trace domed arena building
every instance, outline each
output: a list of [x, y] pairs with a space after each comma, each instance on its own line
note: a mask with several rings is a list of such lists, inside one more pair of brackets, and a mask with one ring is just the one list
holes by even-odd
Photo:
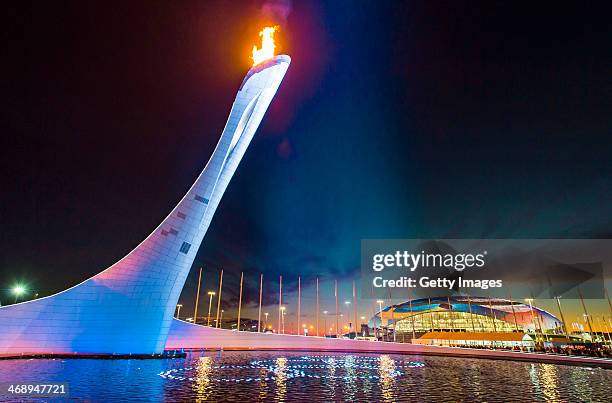
[[[384, 308], [379, 300], [378, 311], [369, 324], [373, 328], [384, 329], [387, 336], [391, 331], [397, 341], [416, 338], [431, 338], [433, 334], [445, 334], [446, 339], [492, 340], [522, 341], [525, 334], [533, 333], [548, 334], [563, 334], [563, 322], [554, 315], [533, 305], [530, 300], [522, 302], [496, 298], [459, 296], [414, 299]], [[452, 333], [461, 333], [465, 336], [452, 336]], [[467, 332], [478, 336], [466, 337]], [[490, 336], [483, 336], [486, 332]]]

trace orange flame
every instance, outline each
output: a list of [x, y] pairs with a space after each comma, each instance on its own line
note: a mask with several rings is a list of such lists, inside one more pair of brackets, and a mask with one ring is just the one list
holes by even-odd
[[262, 45], [261, 49], [258, 49], [257, 46], [253, 46], [252, 57], [254, 66], [264, 61], [273, 57], [275, 50], [276, 46], [274, 40], [274, 34], [279, 28], [275, 26], [273, 27], [266, 27], [258, 33], [262, 38]]

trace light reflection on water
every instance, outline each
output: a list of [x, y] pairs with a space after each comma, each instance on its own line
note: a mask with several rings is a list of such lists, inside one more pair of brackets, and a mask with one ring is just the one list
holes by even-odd
[[285, 400], [286, 396], [287, 388], [286, 381], [287, 383], [287, 358], [283, 357], [276, 358], [276, 364], [278, 369], [276, 373], [276, 400], [281, 401]]
[[518, 401], [607, 401], [612, 391], [612, 371], [608, 370], [544, 364], [439, 357], [357, 354], [317, 354], [276, 352], [225, 352], [193, 354], [184, 359], [150, 360], [96, 360], [84, 359], [62, 360], [12, 360], [0, 361], [0, 382], [69, 382], [71, 397], [92, 401], [208, 401], [231, 400], [288, 401], [292, 400], [313, 401], [398, 401], [412, 399], [423, 401]]
[[388, 401], [391, 402], [396, 400], [394, 394], [394, 387], [395, 377], [392, 375], [395, 370], [395, 363], [392, 358], [387, 355], [382, 355], [379, 359], [379, 370], [378, 370], [382, 393], [384, 401]]
[[548, 401], [559, 401], [560, 398], [557, 387], [558, 382], [557, 375], [556, 366], [549, 364], [543, 364], [541, 367], [539, 372], [542, 385], [542, 389], [544, 397]]
[[204, 357], [200, 357], [197, 361], [196, 368], [196, 372], [197, 376], [193, 384], [194, 389], [198, 400], [208, 400], [212, 392], [211, 381], [210, 377], [212, 373], [213, 364], [213, 360], [209, 355]]
[[344, 400], [350, 401], [354, 401], [357, 397], [357, 386], [356, 382], [357, 370], [356, 366], [357, 364], [355, 356], [347, 356], [344, 360], [344, 369], [346, 373], [346, 382], [342, 383], [343, 387], [342, 389]]

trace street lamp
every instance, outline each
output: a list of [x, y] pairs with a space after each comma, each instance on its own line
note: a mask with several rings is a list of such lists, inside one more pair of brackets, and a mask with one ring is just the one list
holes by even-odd
[[20, 285], [15, 285], [12, 290], [12, 292], [15, 296], [15, 304], [21, 295], [25, 293], [26, 290], [24, 286]]
[[269, 313], [267, 312], [265, 312], [264, 314], [265, 318], [264, 329], [265, 332], [265, 329], [268, 323], [268, 317]]
[[211, 312], [212, 299], [215, 294], [215, 292], [213, 291], [209, 291], [208, 294], [210, 298], [209, 299], [209, 305], [207, 322], [207, 326], [210, 326]]
[[183, 304], [178, 304], [176, 305], [177, 309], [177, 314], [176, 318], [179, 319], [180, 319], [180, 312], [182, 305]]

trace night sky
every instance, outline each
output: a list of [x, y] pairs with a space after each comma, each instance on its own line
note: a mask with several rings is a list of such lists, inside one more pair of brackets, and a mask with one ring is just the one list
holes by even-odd
[[267, 281], [266, 303], [274, 303], [278, 275], [282, 273], [289, 291], [295, 288], [299, 272], [307, 285], [320, 275], [324, 294], [329, 295], [334, 277], [343, 280], [343, 296], [359, 270], [361, 238], [612, 238], [612, 26], [602, 4], [543, 4], [509, 1], [299, 2], [152, 2], [31, 2], [3, 6], [3, 87], [0, 222], [0, 301], [12, 302], [7, 288], [21, 281], [32, 291], [47, 296], [94, 275], [123, 256], [155, 228], [189, 188], [212, 153], [241, 80], [250, 66], [250, 51], [264, 22], [280, 23], [280, 52], [292, 56], [292, 65], [220, 205], [188, 279], [180, 301], [191, 310], [199, 266], [205, 266], [204, 290], [215, 288], [220, 267], [226, 271], [224, 292], [228, 306], [236, 297], [240, 270], [247, 272], [245, 300], [254, 306], [260, 271]]

